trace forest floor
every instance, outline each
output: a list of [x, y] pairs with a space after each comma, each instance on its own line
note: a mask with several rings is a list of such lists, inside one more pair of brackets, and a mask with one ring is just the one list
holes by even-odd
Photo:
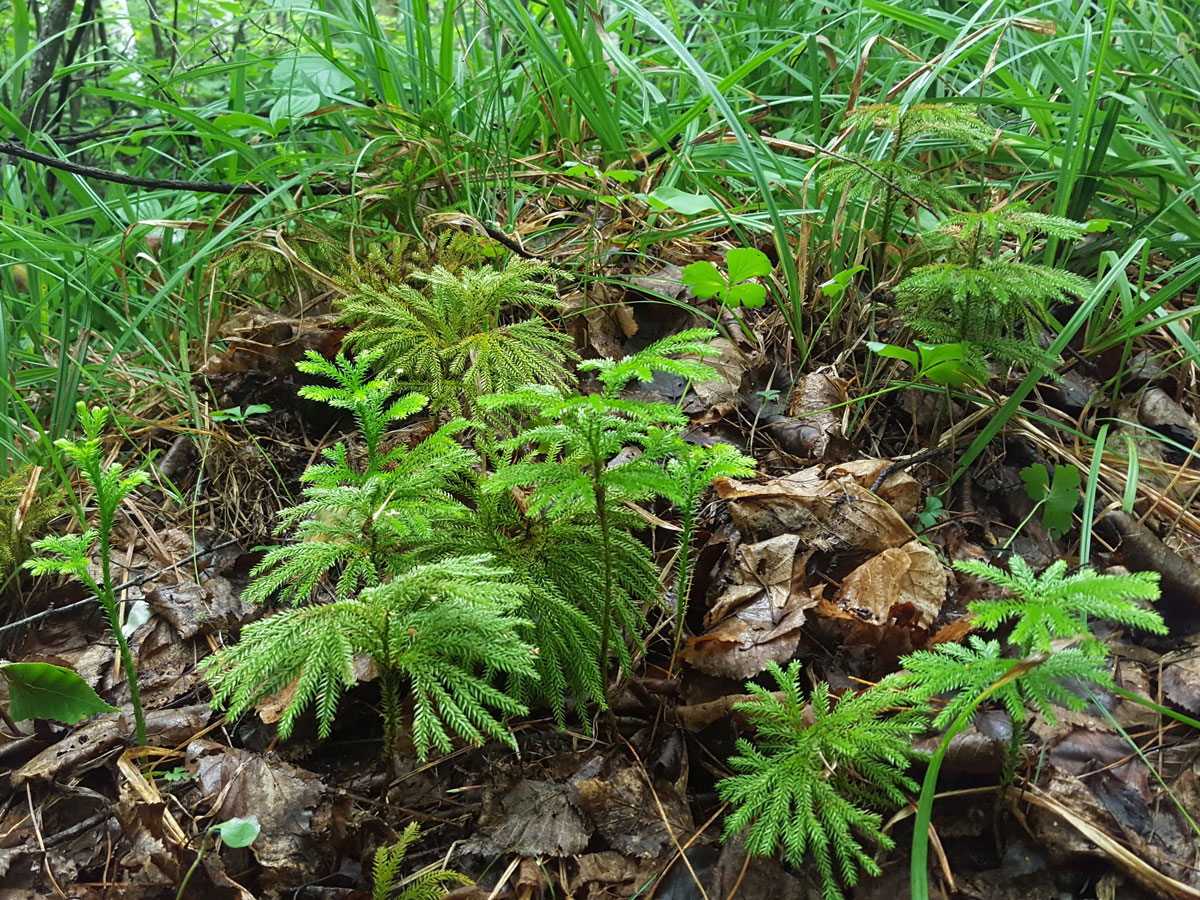
[[[692, 304], [722, 323], [715, 363], [726, 383], [697, 390], [678, 379], [658, 378], [637, 395], [681, 404], [692, 420], [689, 440], [727, 440], [757, 458], [758, 479], [722, 483], [705, 501], [681, 670], [671, 674], [671, 620], [653, 615], [645, 648], [614, 693], [615, 734], [607, 716], [581, 709], [565, 732], [544, 709], [511, 723], [518, 748], [464, 746], [423, 763], [403, 757], [391, 778], [380, 758], [379, 691], [369, 672], [342, 701], [332, 737], [321, 741], [309, 715], [288, 742], [277, 741], [278, 699], [231, 723], [214, 711], [196, 663], [266, 611], [240, 597], [282, 508], [299, 495], [301, 472], [350, 424], [296, 395], [306, 380], [294, 367], [307, 349], [332, 357], [345, 333], [319, 290], [292, 311], [246, 310], [221, 326], [225, 350], [197, 367], [193, 383], [214, 409], [271, 410], [213, 421], [207, 435], [181, 431], [145, 412], [146, 428], [127, 437], [157, 452], [153, 477], [181, 485], [190, 502], [180, 506], [151, 484], [129, 500], [114, 536], [113, 560], [125, 607], [152, 613], [132, 631], [150, 747], [130, 747], [128, 709], [71, 728], [38, 719], [0, 737], [0, 767], [10, 788], [0, 806], [0, 880], [3, 898], [170, 898], [201, 852], [186, 895], [205, 899], [370, 897], [370, 854], [412, 821], [423, 831], [404, 861], [405, 876], [431, 866], [459, 869], [477, 883], [451, 891], [458, 898], [653, 898], [672, 900], [821, 896], [812, 872], [747, 854], [739, 837], [722, 843], [724, 808], [714, 791], [747, 721], [734, 707], [770, 661], [802, 660], [807, 682], [851, 691], [893, 672], [903, 654], [962, 638], [972, 628], [964, 609], [989, 587], [948, 567], [953, 560], [1022, 557], [1037, 570], [1060, 558], [1077, 563], [1082, 529], [1092, 531], [1090, 561], [1097, 569], [1159, 570], [1169, 637], [1102, 631], [1124, 690], [1192, 716], [1200, 716], [1200, 519], [1190, 501], [1198, 479], [1194, 452], [1200, 440], [1195, 384], [1156, 366], [1152, 332], [1137, 349], [1147, 360], [1116, 397], [1100, 392], [1105, 361], [1067, 361], [1056, 378], [1045, 378], [949, 493], [934, 496], [955, 474], [955, 461], [1021, 381], [1021, 374], [997, 372], [975, 394], [927, 389], [887, 361], [886, 393], [864, 397], [864, 330], [887, 336], [898, 327], [885, 305], [863, 302], [858, 320], [814, 341], [802, 362], [778, 313], [728, 310], [688, 298], [680, 268], [695, 259], [721, 260], [728, 245], [715, 238], [664, 248], [669, 264], [655, 271], [612, 269], [605, 283], [561, 281], [577, 349], [585, 356], [616, 356], [697, 323]], [[1033, 717], [1014, 760], [1008, 714], [986, 707], [950, 746], [933, 811], [930, 877], [934, 896], [989, 899], [1200, 897], [1200, 735], [1145, 705], [1107, 693], [1085, 712]], [[104, 618], [77, 585], [42, 580], [26, 595], [20, 624], [5, 631], [7, 658], [69, 665], [118, 706], [129, 694]], [[1130, 486], [1118, 464], [1082, 453], [1073, 435], [1100, 412], [1164, 435]], [[1068, 509], [1069, 527], [1057, 538], [1027, 491], [1023, 469], [1074, 465], [1097, 501]], [[850, 894], [862, 900], [906, 895], [914, 806], [886, 822], [897, 849], [879, 854], [883, 876], [864, 879]], [[213, 850], [209, 825], [253, 814], [262, 830], [250, 848]], [[648, 302], [646, 290], [681, 302]]]

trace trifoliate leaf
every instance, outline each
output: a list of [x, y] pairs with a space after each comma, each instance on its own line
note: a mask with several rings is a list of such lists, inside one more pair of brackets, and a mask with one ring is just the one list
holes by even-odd
[[763, 306], [765, 302], [766, 289], [763, 285], [755, 283], [734, 284], [728, 290], [726, 302], [731, 306], [743, 306], [747, 308], [757, 308]]
[[1025, 485], [1026, 492], [1030, 499], [1036, 503], [1044, 500], [1047, 496], [1049, 484], [1049, 474], [1044, 464], [1037, 463], [1023, 468], [1019, 474]]
[[683, 269], [681, 279], [682, 283], [691, 287], [693, 295], [700, 298], [710, 298], [727, 290], [728, 283], [714, 264], [708, 261], [699, 261], [689, 265]]
[[726, 258], [729, 282], [735, 284], [756, 277], [768, 275], [771, 270], [771, 265], [768, 257], [763, 252], [753, 248], [736, 248], [729, 251]]
[[1035, 502], [1044, 504], [1042, 519], [1043, 525], [1052, 538], [1057, 538], [1069, 531], [1073, 523], [1072, 515], [1078, 502], [1081, 477], [1078, 468], [1070, 465], [1056, 466], [1052, 482], [1045, 465], [1038, 463], [1022, 469], [1020, 473], [1028, 496]]
[[1073, 524], [1072, 514], [1078, 502], [1081, 477], [1079, 470], [1073, 465], [1059, 465], [1055, 469], [1043, 515], [1043, 524], [1052, 537], [1060, 537], [1069, 531]]
[[44, 663], [13, 663], [0, 668], [9, 685], [10, 715], [14, 721], [42, 718], [73, 724], [96, 713], [117, 711], [117, 707], [112, 706], [103, 701], [86, 681], [71, 669]]

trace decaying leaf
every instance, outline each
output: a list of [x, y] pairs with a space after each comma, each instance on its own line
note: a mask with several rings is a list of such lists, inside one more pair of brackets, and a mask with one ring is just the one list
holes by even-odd
[[727, 339], [722, 337], [712, 340], [709, 345], [718, 354], [705, 357], [704, 362], [718, 372], [719, 377], [713, 380], [693, 383], [692, 387], [696, 398], [685, 405], [686, 411], [700, 414], [699, 423], [710, 423], [718, 421], [736, 409], [740, 401], [740, 388], [745, 374], [752, 364], [751, 358]]
[[1165, 665], [1160, 678], [1160, 684], [1165, 701], [1193, 716], [1200, 715], [1200, 653], [1193, 652], [1193, 654], [1183, 656], [1168, 663], [1164, 657]]
[[[609, 761], [597, 756], [585, 763], [569, 783], [571, 800], [584, 813], [595, 832], [610, 846], [625, 855], [637, 859], [656, 859], [674, 849], [671, 834], [691, 833], [693, 823], [687, 802], [668, 781], [656, 780], [652, 795], [644, 775], [632, 765]], [[669, 823], [663, 821], [664, 813]]]
[[928, 627], [939, 614], [946, 595], [948, 575], [932, 549], [916, 539], [898, 548], [887, 548], [861, 565], [845, 578], [836, 599], [844, 607], [866, 621], [882, 625], [892, 618], [894, 607], [910, 604], [917, 611], [916, 624]]
[[539, 780], [521, 780], [504, 793], [493, 789], [483, 795], [483, 806], [475, 833], [464, 845], [465, 851], [487, 856], [514, 851], [527, 856], [564, 857], [582, 853], [591, 838], [584, 816], [572, 803], [565, 785]]
[[266, 758], [260, 754], [228, 747], [207, 740], [194, 740], [186, 748], [186, 766], [203, 794], [212, 804], [216, 822], [251, 815], [258, 816], [262, 832], [249, 849], [265, 871], [264, 882], [273, 885], [296, 884], [314, 870], [329, 870], [340, 853], [333, 836], [345, 830], [352, 805], [350, 798], [331, 790], [314, 774], [289, 764]]
[[832, 480], [822, 477], [821, 467], [810, 467], [787, 476], [758, 483], [741, 482], [731, 479], [719, 479], [714, 483], [718, 496], [727, 502], [735, 524], [747, 540], [757, 541], [782, 535], [795, 535], [803, 548], [873, 552], [899, 547], [916, 537], [895, 509], [852, 479]]
[[817, 373], [811, 373], [801, 377], [796, 383], [789, 401], [788, 414], [804, 427], [798, 432], [809, 436], [810, 440], [797, 446], [789, 446], [787, 451], [804, 458], [817, 460], [825, 458], [831, 442], [845, 440], [842, 424], [848, 382], [835, 376]]
[[762, 672], [770, 661], [783, 662], [790, 658], [798, 644], [806, 610], [817, 602], [805, 583], [805, 565], [808, 555], [799, 552], [799, 538], [794, 535], [783, 535], [752, 544], [743, 544], [736, 551], [736, 563], [727, 588], [715, 602], [705, 619], [706, 632], [689, 641], [682, 656], [693, 667], [709, 674], [741, 680]]

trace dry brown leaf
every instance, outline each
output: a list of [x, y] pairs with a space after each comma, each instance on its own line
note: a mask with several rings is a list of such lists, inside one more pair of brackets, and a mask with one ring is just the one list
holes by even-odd
[[1163, 697], [1170, 703], [1192, 715], [1200, 715], [1200, 655], [1192, 655], [1171, 662], [1164, 667], [1160, 680]]
[[887, 548], [858, 567], [843, 580], [837, 599], [843, 606], [865, 621], [882, 625], [892, 618], [892, 611], [896, 606], [911, 604], [917, 611], [916, 624], [926, 628], [936, 619], [946, 598], [947, 573], [932, 549], [917, 540], [913, 540], [899, 548]]
[[352, 804], [349, 797], [332, 791], [314, 774], [298, 767], [251, 752], [229, 747], [205, 740], [196, 740], [187, 746], [186, 765], [213, 811], [215, 822], [254, 814], [260, 820], [261, 832], [249, 849], [267, 873], [263, 879], [268, 883], [296, 885], [316, 871], [328, 871], [333, 867], [340, 851], [332, 838], [341, 829], [345, 829]]
[[748, 540], [759, 541], [785, 534], [797, 535], [802, 548], [875, 552], [902, 546], [916, 536], [896, 510], [856, 482], [826, 480], [818, 467], [809, 467], [788, 476], [759, 483], [742, 482], [731, 479], [719, 479], [714, 483], [718, 496], [727, 502], [735, 525]]
[[[875, 493], [882, 500], [889, 504], [904, 518], [915, 512], [921, 495], [921, 484], [907, 472], [893, 472], [883, 483]], [[848, 478], [860, 486], [870, 490], [878, 478], [893, 461], [889, 459], [866, 459], [846, 462], [830, 467], [826, 473], [826, 477], [835, 480], [844, 480]]]
[[790, 658], [798, 645], [806, 610], [817, 602], [805, 583], [805, 564], [809, 554], [799, 552], [799, 539], [794, 535], [782, 535], [756, 543], [740, 545], [736, 553], [736, 564], [730, 576], [730, 583], [705, 617], [706, 633], [689, 641], [683, 652], [683, 659], [701, 671], [722, 677], [745, 679], [763, 671], [770, 661], [783, 662]]
[[751, 365], [752, 359], [726, 338], [720, 337], [710, 342], [710, 347], [719, 353], [714, 356], [705, 356], [704, 362], [715, 369], [720, 377], [713, 380], [693, 383], [692, 388], [697, 397], [685, 408], [690, 412], [702, 412], [698, 420], [703, 423], [717, 422], [736, 409], [740, 401], [739, 394], [744, 375]]
[[583, 852], [589, 842], [591, 834], [583, 815], [572, 803], [565, 785], [539, 780], [521, 780], [506, 792], [491, 789], [482, 795], [483, 806], [474, 835], [463, 845], [467, 852], [491, 855], [512, 851], [531, 856], [571, 856]]
[[810, 459], [825, 459], [830, 442], [844, 438], [842, 427], [842, 417], [848, 382], [835, 376], [812, 373], [800, 377], [789, 400], [788, 415], [799, 421], [802, 426], [816, 426], [801, 432], [812, 436], [812, 441], [788, 451]]

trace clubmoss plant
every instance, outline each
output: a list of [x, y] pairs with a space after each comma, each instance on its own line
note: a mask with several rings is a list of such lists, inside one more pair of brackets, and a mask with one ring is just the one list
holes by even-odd
[[520, 457], [485, 481], [484, 490], [502, 492], [531, 489], [526, 501], [527, 513], [565, 519], [581, 514], [594, 516], [599, 527], [604, 570], [600, 658], [602, 681], [607, 691], [609, 653], [614, 622], [614, 515], [621, 504], [666, 495], [673, 489], [671, 477], [662, 466], [679, 447], [678, 433], [688, 419], [674, 405], [621, 399], [620, 393], [634, 378], [648, 383], [658, 371], [696, 380], [712, 379], [717, 373], [697, 358], [716, 353], [708, 344], [715, 332], [696, 328], [663, 339], [622, 360], [590, 360], [578, 368], [595, 372], [603, 390], [597, 394], [565, 396], [553, 387], [537, 386], [516, 393], [483, 398], [484, 408], [532, 412], [539, 421], [500, 444], [502, 450]]
[[[427, 273], [412, 273], [407, 280], [384, 283], [380, 278], [363, 285], [347, 285], [351, 293], [340, 301], [342, 320], [355, 326], [346, 339], [347, 348], [375, 352], [375, 369], [394, 382], [398, 390], [420, 391], [430, 397], [430, 410], [458, 415], [474, 410], [476, 400], [488, 394], [510, 392], [526, 384], [537, 383], [566, 387], [571, 380], [565, 364], [574, 357], [569, 336], [553, 329], [539, 313], [558, 309], [552, 285], [543, 280], [549, 271], [545, 265], [512, 258], [503, 268], [464, 269], [456, 274], [438, 265]], [[506, 308], [532, 309], [536, 314], [527, 319], [509, 323], [502, 321]]]
[[[605, 575], [603, 535], [596, 514], [582, 511], [559, 517], [547, 511], [528, 512], [519, 490], [495, 491], [476, 488], [470, 494], [472, 514], [433, 535], [417, 553], [439, 558], [460, 553], [489, 554], [496, 564], [511, 571], [513, 580], [527, 589], [517, 613], [530, 624], [522, 630], [522, 637], [537, 648], [537, 679], [516, 676], [508, 681], [507, 692], [526, 703], [538, 697], [547, 702], [561, 727], [566, 724], [567, 698], [573, 697], [579, 707], [589, 699], [604, 709], [607, 704], [600, 662], [604, 615]], [[636, 634], [643, 623], [643, 607], [656, 603], [662, 590], [648, 548], [629, 532], [640, 524], [633, 513], [617, 507], [609, 511], [612, 569], [612, 616], [625, 633]], [[623, 665], [627, 660], [624, 644], [618, 646]], [[505, 481], [503, 462], [498, 470]]]
[[916, 785], [903, 773], [914, 757], [910, 739], [929, 725], [930, 700], [940, 698], [940, 708], [931, 725], [946, 731], [924, 777], [914, 830], [911, 885], [914, 898], [927, 898], [927, 837], [937, 777], [951, 739], [965, 727], [984, 700], [997, 699], [1010, 714], [1018, 739], [1031, 707], [1055, 722], [1055, 705], [1077, 710], [1086, 707], [1086, 692], [1072, 690], [1072, 685], [1113, 687], [1105, 645], [1088, 631], [1087, 620], [1099, 619], [1164, 634], [1161, 616], [1135, 602], [1158, 598], [1157, 573], [1100, 576], [1087, 568], [1068, 576], [1066, 562], [1053, 563], [1039, 578], [1020, 557], [1013, 557], [1009, 573], [983, 562], [957, 562], [956, 568], [1009, 589], [1009, 598], [976, 600], [968, 606], [977, 627], [992, 630], [1011, 624], [1008, 653], [1000, 640], [970, 636], [967, 645], [946, 644], [902, 658], [904, 668], [863, 693], [847, 692], [834, 704], [824, 683], [814, 689], [806, 708], [798, 686], [798, 662], [785, 671], [771, 665], [781, 693], [778, 698], [759, 685], [747, 685], [756, 699], [741, 705], [757, 731], [756, 741], [741, 740], [731, 766], [739, 773], [717, 785], [722, 799], [735, 806], [726, 824], [726, 838], [747, 827], [747, 851], [767, 855], [779, 849], [794, 866], [811, 857], [821, 878], [826, 898], [843, 896], [834, 868], [836, 863], [844, 885], [854, 885], [859, 870], [878, 875], [878, 866], [863, 850], [858, 835], [888, 849], [893, 842], [880, 832], [879, 810], [900, 806]]
[[1010, 597], [973, 601], [968, 607], [978, 628], [993, 629], [1012, 623], [1008, 641], [1014, 652], [1005, 654], [1000, 641], [971, 636], [968, 646], [943, 644], [931, 651], [920, 651], [901, 659], [906, 669], [889, 679], [916, 702], [941, 695], [944, 705], [932, 725], [947, 729], [926, 771], [915, 818], [910, 883], [914, 899], [928, 898], [927, 847], [929, 825], [940, 767], [955, 735], [965, 729], [984, 700], [998, 698], [1013, 719], [1014, 743], [1020, 738], [1030, 705], [1055, 723], [1054, 704], [1078, 711], [1087, 705], [1086, 690], [1074, 691], [1071, 686], [1114, 688], [1105, 645], [1088, 630], [1088, 620], [1100, 619], [1161, 634], [1167, 631], [1160, 614], [1137, 603], [1159, 598], [1158, 573], [1144, 572], [1125, 575], [1100, 575], [1086, 568], [1068, 576], [1066, 561], [1055, 562], [1038, 577], [1023, 559], [1013, 556], [1009, 573], [982, 561], [956, 561], [955, 568], [1008, 589]]
[[385, 753], [389, 761], [396, 750], [406, 685], [413, 700], [412, 733], [418, 756], [424, 759], [433, 748], [449, 753], [454, 735], [477, 744], [490, 737], [516, 746], [500, 717], [526, 712], [525, 706], [495, 687], [483, 673], [536, 678], [533, 648], [518, 637], [518, 629], [526, 624], [512, 614], [520, 605], [524, 588], [512, 583], [510, 573], [490, 566], [487, 557], [472, 556], [415, 566], [395, 575], [389, 582], [364, 590], [355, 598], [285, 610], [244, 628], [240, 642], [205, 659], [201, 665], [213, 689], [214, 703], [235, 717], [294, 683], [292, 696], [279, 723], [280, 738], [288, 738], [300, 713], [315, 703], [319, 736], [328, 737], [342, 691], [355, 683], [354, 654], [367, 654], [379, 668]]
[[973, 110], [946, 104], [916, 104], [905, 107], [893, 104], [871, 104], [857, 108], [848, 114], [844, 124], [865, 130], [869, 129], [886, 135], [882, 156], [868, 153], [844, 160], [836, 160], [826, 173], [822, 183], [826, 190], [847, 190], [850, 199], [870, 203], [882, 197], [881, 244], [886, 252], [893, 217], [898, 203], [904, 199], [915, 200], [936, 213], [952, 209], [956, 198], [952, 191], [931, 177], [928, 172], [907, 162], [905, 156], [917, 140], [931, 137], [949, 140], [976, 152], [984, 151], [991, 142], [992, 132]]
[[735, 706], [748, 715], [757, 735], [754, 742], [739, 738], [736, 755], [728, 761], [737, 774], [718, 783], [719, 797], [734, 807], [724, 826], [726, 840], [746, 828], [746, 850], [751, 855], [771, 855], [780, 849], [785, 860], [795, 866], [810, 858], [821, 878], [824, 894], [830, 900], [842, 897], [841, 885], [854, 886], [860, 871], [877, 876], [882, 871], [863, 844], [864, 840], [889, 850], [895, 843], [882, 829], [882, 810], [894, 809], [906, 802], [906, 794], [916, 790], [916, 783], [904, 773], [916, 753], [911, 740], [927, 726], [923, 713], [895, 690], [878, 687], [859, 693], [847, 691], [833, 701], [827, 683], [818, 684], [807, 699], [799, 687], [800, 663], [794, 660], [785, 671], [772, 661], [767, 667], [779, 685], [779, 697], [757, 683], [746, 684], [755, 699]]
[[[109, 415], [108, 407], [89, 408], [82, 401], [75, 407], [84, 432], [83, 440], [58, 439], [56, 446], [76, 467], [94, 494], [95, 508], [94, 526], [84, 525], [81, 533], [49, 536], [34, 543], [33, 550], [40, 555], [26, 561], [24, 565], [37, 575], [60, 574], [77, 578], [98, 598], [104, 609], [119, 650], [121, 660], [128, 679], [138, 744], [146, 744], [145, 723], [138, 687], [136, 665], [121, 625], [111, 565], [111, 537], [117, 511], [123, 500], [149, 479], [144, 471], [126, 472], [121, 464], [104, 465], [100, 436]], [[93, 577], [91, 561], [93, 548], [100, 565], [100, 579]]]
[[372, 900], [439, 900], [446, 896], [445, 887], [449, 885], [470, 885], [472, 881], [461, 873], [452, 870], [438, 869], [423, 872], [413, 878], [396, 894], [393, 889], [408, 848], [419, 838], [420, 832], [418, 824], [414, 822], [408, 825], [394, 844], [379, 847], [374, 856]]
[[340, 355], [332, 363], [309, 350], [308, 359], [297, 364], [301, 372], [328, 377], [334, 384], [301, 388], [300, 395], [352, 413], [364, 447], [356, 454], [345, 441], [323, 451], [325, 462], [310, 467], [301, 477], [306, 483], [302, 502], [280, 513], [279, 535], [292, 534], [294, 541], [270, 550], [251, 574], [254, 578], [245, 596], [261, 603], [277, 593], [296, 603], [313, 598], [319, 586], [333, 575], [333, 598], [345, 599], [361, 588], [380, 584], [414, 545], [448, 523], [462, 518], [466, 510], [451, 492], [478, 458], [454, 439], [469, 424], [459, 419], [445, 424], [415, 446], [383, 446], [387, 426], [423, 410], [427, 398], [412, 393], [396, 398], [391, 383], [368, 375], [374, 357], [368, 353], [352, 361]]
[[1018, 248], [1027, 245], [1030, 235], [1040, 234], [1068, 241], [1079, 240], [1087, 226], [1064, 218], [1037, 213], [1020, 201], [997, 209], [951, 216], [928, 235], [928, 249], [942, 259], [916, 268], [898, 284], [894, 293], [907, 321], [920, 336], [934, 343], [962, 342], [1005, 363], [1029, 365], [1042, 356], [1038, 343], [1051, 304], [1090, 290], [1088, 279], [1067, 271], [1023, 261], [1005, 239], [1017, 239]]
[[675, 614], [675, 637], [671, 667], [672, 671], [678, 655], [684, 630], [684, 617], [691, 588], [692, 570], [691, 550], [695, 535], [696, 518], [702, 496], [717, 478], [742, 478], [754, 476], [755, 461], [728, 444], [717, 443], [709, 446], [689, 445], [666, 463], [666, 468], [670, 479], [664, 495], [676, 508], [680, 518], [679, 546], [675, 570], [676, 609]]

